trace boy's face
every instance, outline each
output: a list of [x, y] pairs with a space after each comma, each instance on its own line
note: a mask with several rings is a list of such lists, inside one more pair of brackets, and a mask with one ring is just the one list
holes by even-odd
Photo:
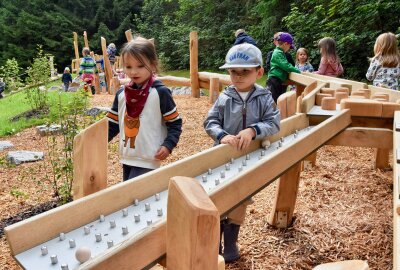
[[255, 68], [236, 68], [228, 69], [229, 74], [233, 84], [236, 88], [237, 91], [242, 92], [247, 92], [251, 90], [254, 86], [255, 83], [257, 79], [261, 78], [264, 72], [264, 70], [261, 66], [259, 69]]

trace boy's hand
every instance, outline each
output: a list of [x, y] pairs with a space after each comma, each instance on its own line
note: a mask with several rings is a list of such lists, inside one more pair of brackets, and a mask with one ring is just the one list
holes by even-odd
[[220, 141], [221, 144], [228, 144], [237, 149], [238, 149], [238, 144], [239, 140], [235, 137], [237, 136], [231, 135], [227, 135], [223, 137]]
[[254, 129], [252, 128], [248, 128], [239, 132], [237, 136], [236, 134], [236, 137], [239, 141], [237, 147], [238, 150], [242, 150], [247, 148], [252, 140], [252, 138], [256, 136], [256, 133]]
[[170, 154], [170, 150], [166, 147], [165, 146], [161, 146], [158, 150], [155, 156], [155, 158], [159, 160], [163, 160], [167, 158]]

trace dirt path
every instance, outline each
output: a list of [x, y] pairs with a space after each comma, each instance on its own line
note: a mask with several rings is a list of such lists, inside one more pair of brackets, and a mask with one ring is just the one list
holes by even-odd
[[[249, 207], [245, 225], [241, 228], [240, 239], [242, 258], [236, 263], [230, 265], [225, 269], [310, 269], [320, 263], [349, 259], [360, 259], [367, 260], [371, 269], [392, 269], [392, 171], [373, 170], [374, 161], [373, 150], [364, 148], [333, 147], [325, 146], [318, 151], [316, 167], [301, 172], [301, 180], [293, 226], [282, 231], [271, 227], [266, 222], [274, 197], [275, 185], [269, 186], [254, 197], [255, 203]], [[0, 153], [0, 229], [10, 220], [24, 217], [18, 214], [34, 207], [44, 207], [52, 201], [52, 190], [45, 178], [46, 174], [50, 176], [50, 170], [45, 162], [28, 163], [13, 167], [5, 163], [6, 150]], [[203, 120], [210, 106], [207, 97], [196, 99], [185, 96], [175, 96], [178, 109], [184, 120], [183, 134], [177, 147], [165, 164], [189, 156], [212, 146], [212, 141], [205, 133], [202, 126]], [[1, 140], [9, 140], [16, 146], [11, 150], [23, 150], [46, 151], [46, 138], [38, 136], [33, 127], [15, 135]], [[121, 169], [117, 154], [117, 139], [109, 144], [108, 185], [119, 182], [121, 178]], [[0, 269], [20, 269], [12, 258], [5, 237], [0, 230]], [[104, 95], [91, 97], [91, 105], [110, 106], [114, 97]]]

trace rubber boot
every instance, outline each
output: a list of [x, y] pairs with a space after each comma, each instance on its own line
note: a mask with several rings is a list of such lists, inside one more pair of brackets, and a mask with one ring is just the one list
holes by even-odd
[[92, 95], [95, 95], [95, 87], [93, 86], [89, 87], [91, 88]]
[[234, 262], [235, 261], [240, 258], [240, 255], [239, 250], [237, 244], [238, 236], [240, 228], [240, 225], [238, 225], [231, 223], [227, 223], [229, 224], [224, 224], [224, 230], [223, 228], [224, 238], [224, 258], [226, 263]]

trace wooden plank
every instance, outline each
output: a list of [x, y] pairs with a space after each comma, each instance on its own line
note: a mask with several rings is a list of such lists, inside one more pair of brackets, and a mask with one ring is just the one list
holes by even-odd
[[125, 31], [125, 35], [128, 42], [129, 42], [134, 39], [133, 38], [133, 37], [131, 29], [129, 29]]
[[75, 200], [98, 191], [107, 187], [107, 162], [108, 158], [107, 154], [108, 146], [108, 120], [105, 118], [101, 120], [85, 129], [75, 136], [74, 141], [74, 149], [73, 153], [74, 167], [73, 196]]
[[190, 88], [190, 79], [188, 78], [172, 76], [160, 76], [162, 77], [157, 77], [157, 79], [162, 81], [165, 85], [172, 86], [189, 86]]
[[204, 72], [200, 72], [198, 73], [199, 77], [199, 80], [202, 81], [209, 81], [211, 77], [215, 77], [219, 79], [220, 83], [224, 84], [225, 85], [231, 85], [232, 83], [232, 82], [229, 75], [219, 74], [220, 73]]
[[212, 202], [205, 190], [197, 180], [192, 178], [176, 176], [172, 178], [169, 185], [167, 219], [167, 268], [177, 270], [202, 270], [207, 269], [214, 270], [218, 270], [218, 258], [220, 222], [220, 216], [218, 210]]
[[285, 93], [287, 97], [286, 99], [287, 103], [286, 107], [287, 111], [287, 117], [293, 116], [296, 112], [296, 105], [297, 103], [296, 92], [292, 91]]
[[76, 32], [73, 32], [73, 39], [74, 49], [75, 55], [75, 59], [80, 59], [79, 55], [78, 40], [78, 36]]
[[355, 81], [339, 78], [334, 78], [327, 76], [322, 75], [314, 73], [308, 73], [307, 75], [311, 77], [317, 78], [324, 81], [334, 80], [338, 82], [341, 82], [345, 84], [351, 85], [350, 90], [368, 89], [368, 85], [365, 83]]
[[391, 129], [378, 128], [358, 127], [350, 127], [338, 134], [326, 143], [328, 145], [342, 146], [361, 147], [366, 147], [386, 149], [392, 149], [393, 145], [392, 140], [393, 133]]
[[343, 109], [349, 109], [352, 116], [374, 117], [381, 117], [382, 115], [382, 103], [380, 103], [376, 101], [364, 99], [360, 100], [361, 99], [343, 99], [340, 104], [340, 108]]
[[395, 112], [393, 130], [393, 191], [393, 270], [400, 270], [400, 214], [397, 210], [400, 206], [400, 164], [397, 163], [397, 155], [395, 154], [400, 147], [400, 132], [396, 132], [396, 123], [400, 123], [400, 112]]
[[400, 104], [396, 103], [389, 102], [385, 102], [383, 103], [382, 104], [382, 117], [387, 118], [393, 118], [394, 116], [394, 112], [400, 110]]
[[190, 33], [190, 42], [189, 46], [190, 52], [190, 73], [191, 87], [192, 97], [199, 98], [200, 96], [199, 78], [198, 73], [198, 34], [195, 30]]
[[[100, 74], [96, 73], [94, 75], [94, 80], [93, 84], [95, 88], [95, 93], [99, 94], [100, 92], [100, 84], [99, 75]], [[92, 52], [91, 50], [90, 55], [94, 60], [96, 60], [96, 57], [93, 51]]]
[[293, 72], [291, 72], [289, 73], [289, 77], [288, 79], [296, 83], [297, 84], [305, 85], [305, 86], [310, 84], [314, 82], [315, 81], [317, 81], [318, 85], [321, 84], [325, 84], [327, 83], [323, 80], [309, 76], [309, 73], [301, 73], [301, 74]]
[[368, 85], [368, 89], [372, 90], [371, 91], [371, 95], [372, 97], [375, 93], [380, 92], [385, 93], [389, 95], [389, 101], [392, 102], [396, 102], [399, 98], [400, 100], [400, 91], [396, 91], [391, 89], [384, 88], [371, 85]]
[[102, 37], [101, 38], [101, 45], [103, 57], [104, 65], [104, 71], [106, 78], [106, 82], [109, 95], [111, 92], [111, 87], [110, 83], [113, 76], [112, 68], [110, 63], [107, 51], [106, 39]]
[[326, 87], [326, 84], [324, 83], [319, 83], [317, 87], [305, 96], [302, 98], [301, 105], [301, 112], [304, 113], [308, 113], [311, 109], [316, 103], [316, 94], [319, 93], [322, 88]]
[[286, 98], [285, 94], [283, 94], [279, 96], [277, 100], [277, 107], [280, 112], [281, 118], [282, 119], [288, 118], [287, 117], [287, 105]]
[[375, 164], [374, 168], [377, 169], [384, 169], [389, 168], [389, 149], [382, 149], [378, 148], [376, 149], [375, 150]]

